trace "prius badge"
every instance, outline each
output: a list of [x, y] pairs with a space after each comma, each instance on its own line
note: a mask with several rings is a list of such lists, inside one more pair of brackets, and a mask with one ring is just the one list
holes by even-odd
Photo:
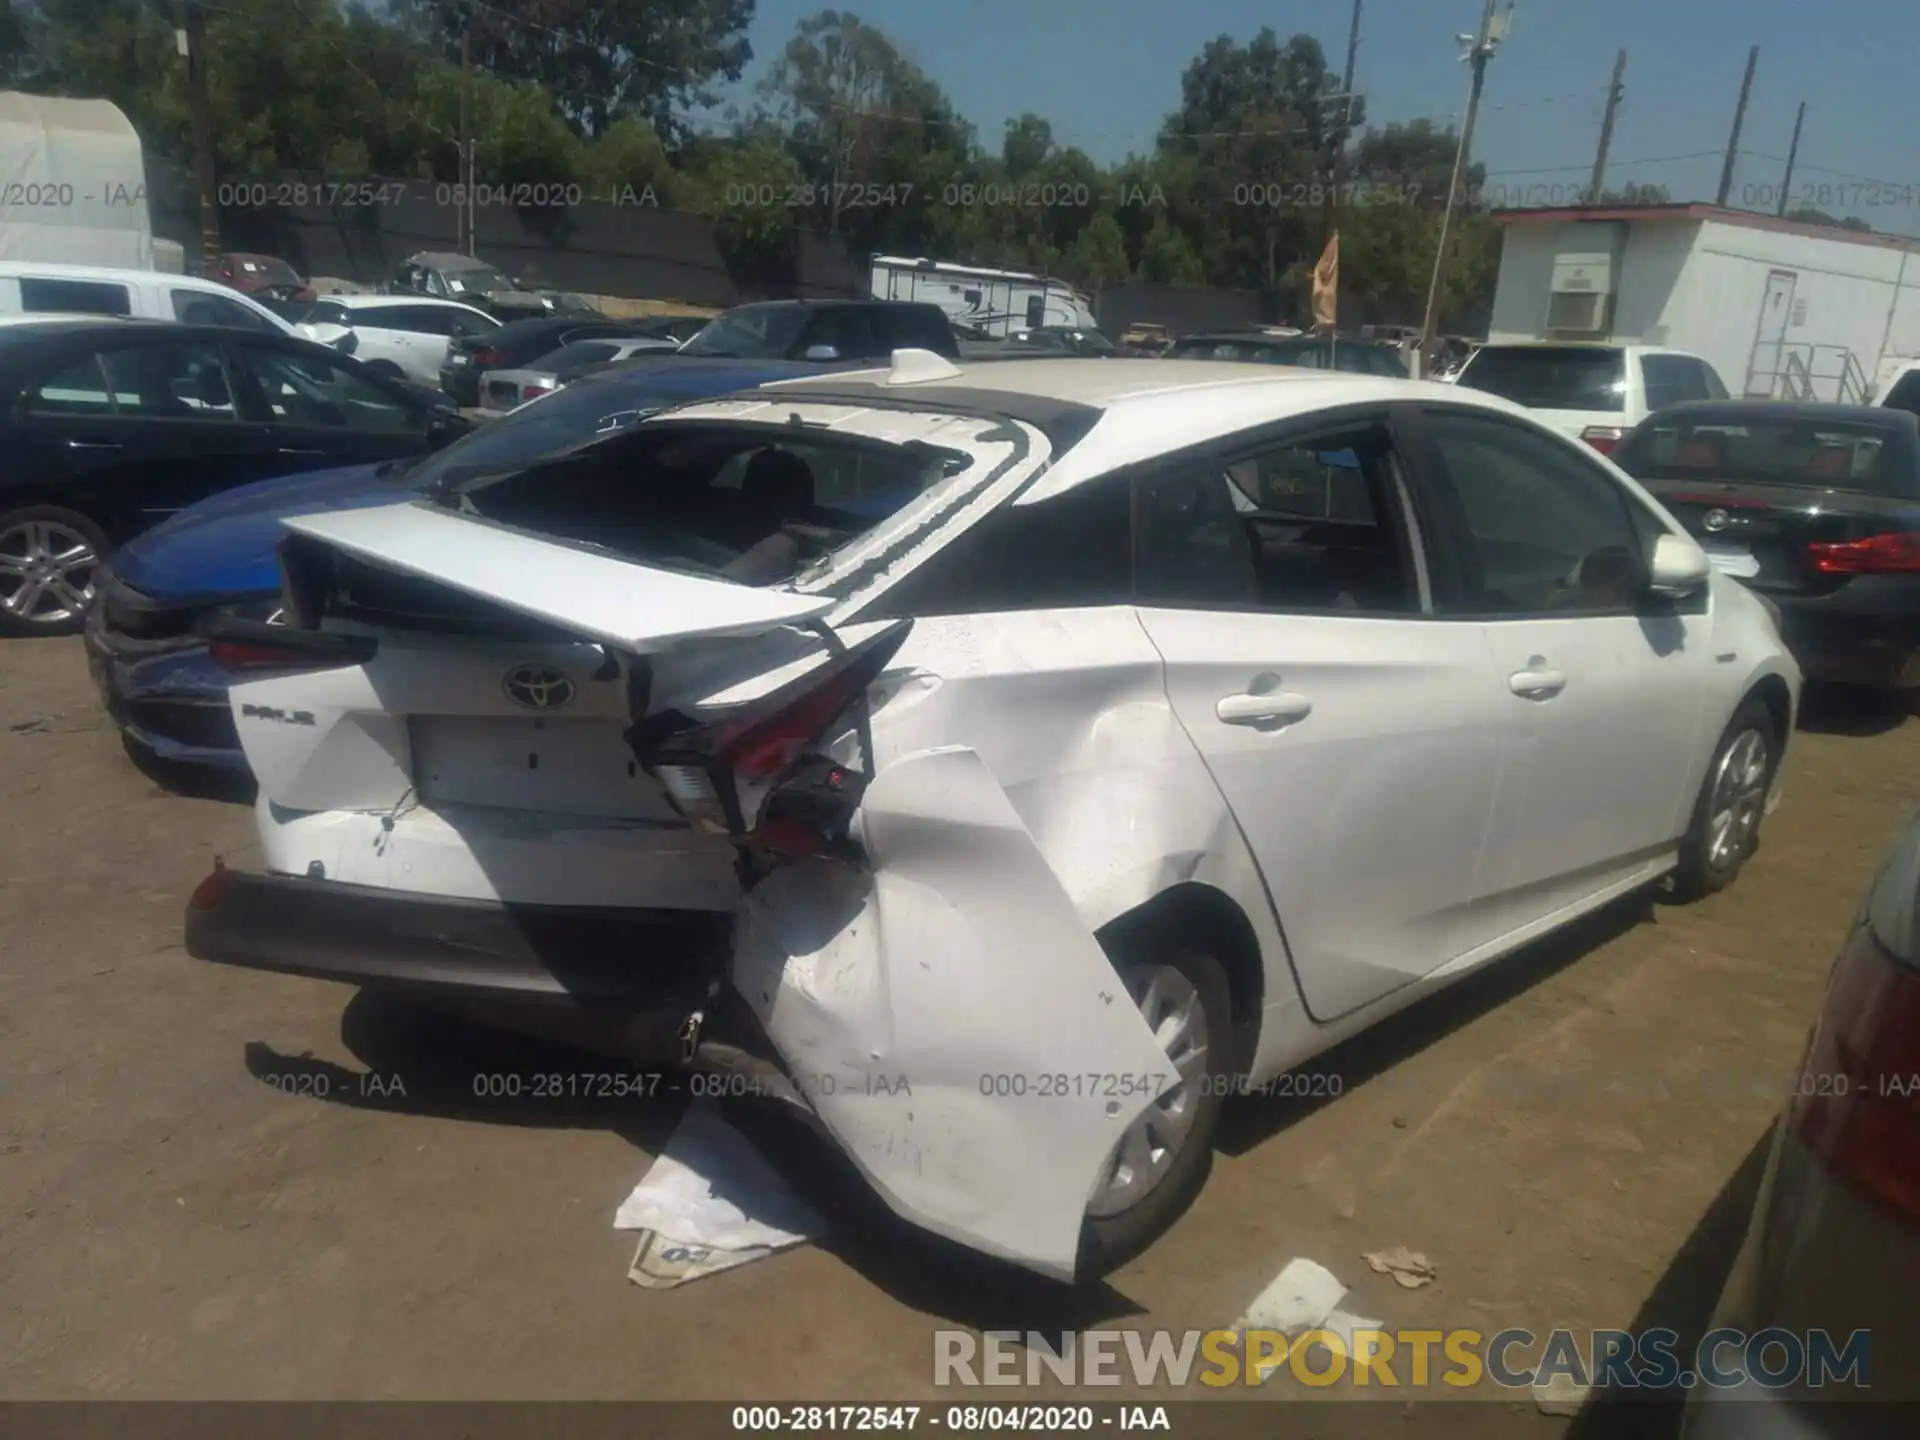
[[1703, 517], [1702, 522], [1704, 529], [1714, 534], [1723, 531], [1729, 526], [1730, 516], [1726, 510], [1717, 508], [1708, 511]]
[[542, 664], [523, 664], [507, 672], [503, 680], [503, 688], [508, 697], [517, 704], [529, 709], [549, 711], [565, 707], [575, 699], [576, 688], [572, 680], [555, 667]]

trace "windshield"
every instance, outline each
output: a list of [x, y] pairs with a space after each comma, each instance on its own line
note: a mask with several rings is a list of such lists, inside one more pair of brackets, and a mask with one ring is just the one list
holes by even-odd
[[285, 262], [271, 258], [250, 257], [240, 260], [237, 269], [247, 278], [264, 284], [281, 285], [298, 285], [300, 281], [298, 274]]
[[1487, 346], [1479, 350], [1462, 370], [1456, 384], [1496, 395], [1527, 407], [1592, 412], [1618, 412], [1624, 410], [1627, 386], [1623, 351], [1593, 347], [1515, 346]]
[[1178, 342], [1168, 350], [1168, 358], [1182, 358], [1237, 361], [1319, 368], [1324, 346], [1312, 341], [1289, 343], [1236, 338], [1230, 339], [1193, 338]]
[[1732, 417], [1722, 414], [1647, 422], [1637, 429], [1614, 457], [1635, 478], [1646, 479], [1788, 485], [1873, 494], [1908, 495], [1916, 488], [1890, 428], [1785, 417]]
[[807, 318], [807, 311], [797, 306], [748, 306], [729, 311], [710, 322], [682, 346], [679, 354], [735, 358], [781, 358], [787, 355], [798, 338]]
[[451, 293], [456, 295], [467, 294], [481, 294], [514, 290], [512, 283], [497, 271], [487, 267], [444, 272], [444, 278]]

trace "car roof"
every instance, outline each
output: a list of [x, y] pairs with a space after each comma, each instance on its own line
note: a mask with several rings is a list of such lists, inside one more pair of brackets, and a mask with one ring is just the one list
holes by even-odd
[[995, 414], [1023, 420], [1071, 447], [1054, 461], [1042, 488], [1050, 494], [1111, 470], [1250, 428], [1347, 406], [1414, 400], [1525, 418], [1530, 412], [1510, 400], [1445, 384], [1344, 372], [1199, 360], [1066, 357], [961, 361], [952, 376], [936, 381], [888, 386], [886, 370], [863, 370], [771, 383], [755, 394], [772, 402], [788, 397], [843, 404], [868, 403]]
[[0, 278], [46, 278], [131, 283], [155, 282], [169, 286], [196, 290], [231, 298], [237, 296], [244, 301], [248, 298], [227, 285], [198, 276], [154, 270], [55, 264], [20, 261], [0, 261]]
[[402, 307], [412, 308], [422, 306], [446, 308], [483, 315], [487, 313], [473, 306], [442, 298], [411, 295], [335, 294], [317, 297], [320, 302], [335, 301], [350, 309], [372, 309]]

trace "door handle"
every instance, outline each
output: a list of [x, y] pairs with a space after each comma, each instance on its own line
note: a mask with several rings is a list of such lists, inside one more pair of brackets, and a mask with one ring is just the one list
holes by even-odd
[[1216, 706], [1216, 716], [1222, 723], [1257, 728], [1278, 728], [1301, 720], [1311, 713], [1312, 703], [1306, 696], [1290, 691], [1274, 691], [1265, 693], [1241, 693], [1220, 698]]
[[1568, 679], [1562, 671], [1548, 669], [1529, 669], [1512, 674], [1509, 678], [1509, 687], [1515, 695], [1532, 700], [1543, 700], [1553, 698], [1565, 689]]
[[83, 440], [79, 439], [68, 439], [65, 444], [69, 450], [87, 452], [118, 452], [123, 448], [120, 443]]

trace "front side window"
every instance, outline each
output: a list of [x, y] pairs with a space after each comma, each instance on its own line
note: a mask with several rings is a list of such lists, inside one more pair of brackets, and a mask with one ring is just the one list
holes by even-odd
[[375, 383], [322, 356], [290, 353], [276, 349], [248, 347], [241, 351], [241, 362], [264, 396], [274, 423], [310, 428], [385, 435], [415, 434], [425, 429], [421, 413]]
[[797, 340], [807, 317], [806, 311], [797, 305], [742, 306], [713, 320], [683, 346], [681, 354], [734, 358], [784, 358]]
[[860, 358], [874, 353], [873, 335], [864, 311], [849, 307], [828, 309], [815, 316], [806, 333], [805, 345], [808, 350], [816, 346], [831, 346], [839, 358]]
[[1603, 469], [1570, 445], [1521, 425], [1475, 415], [1431, 411], [1425, 423], [1467, 536], [1462, 594], [1448, 598], [1442, 609], [1496, 615], [1627, 612], [1636, 607], [1644, 588], [1646, 539], [1653, 525], [1635, 525], [1630, 499]]
[[225, 326], [231, 328], [277, 333], [278, 327], [248, 306], [230, 298], [192, 290], [176, 288], [171, 291], [171, 305], [176, 319], [185, 324]]

